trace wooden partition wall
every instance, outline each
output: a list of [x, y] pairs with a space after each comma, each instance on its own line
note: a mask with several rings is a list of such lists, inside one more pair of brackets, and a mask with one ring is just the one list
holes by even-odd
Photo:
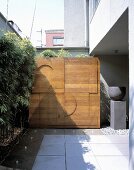
[[41, 58], [37, 60], [37, 67], [35, 76], [35, 80], [32, 92], [30, 104], [30, 124], [32, 127], [45, 128], [99, 128], [100, 126], [100, 67], [99, 62], [97, 58], [57, 58], [41, 59]]

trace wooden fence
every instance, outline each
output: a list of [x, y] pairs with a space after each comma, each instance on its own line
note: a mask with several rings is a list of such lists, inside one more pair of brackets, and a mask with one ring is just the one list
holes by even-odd
[[37, 67], [33, 89], [31, 97], [30, 106], [30, 123], [31, 127], [46, 128], [99, 128], [100, 126], [100, 69], [99, 60], [96, 58], [57, 58], [41, 59], [41, 58], [37, 60]]

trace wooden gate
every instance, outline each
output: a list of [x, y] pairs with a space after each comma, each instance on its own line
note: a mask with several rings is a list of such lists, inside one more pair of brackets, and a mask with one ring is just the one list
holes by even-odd
[[33, 127], [43, 128], [47, 127], [52, 128], [100, 128], [100, 67], [99, 62], [97, 58], [51, 58], [49, 59], [38, 59], [37, 63], [37, 67], [34, 84], [31, 97], [30, 106], [30, 125]]

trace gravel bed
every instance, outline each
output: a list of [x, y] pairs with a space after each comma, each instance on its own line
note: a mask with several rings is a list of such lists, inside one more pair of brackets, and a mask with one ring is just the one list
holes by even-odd
[[106, 135], [128, 135], [129, 133], [129, 129], [123, 129], [115, 130], [110, 127], [104, 127], [106, 128], [102, 128], [100, 129], [103, 134]]

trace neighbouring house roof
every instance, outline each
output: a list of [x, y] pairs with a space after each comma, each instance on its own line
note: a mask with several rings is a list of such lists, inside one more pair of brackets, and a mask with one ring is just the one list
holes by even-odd
[[17, 34], [17, 37], [18, 35], [21, 39], [22, 38], [20, 34], [19, 35], [19, 31], [22, 32], [18, 26], [12, 21], [18, 28], [18, 33], [17, 31], [13, 26], [10, 21], [10, 24], [1, 12], [0, 13], [0, 19], [1, 17], [4, 21], [6, 25], [7, 23], [8, 27], [10, 27], [13, 31], [13, 32]]
[[53, 33], [51, 34], [56, 33], [64, 33], [64, 30], [62, 29], [54, 29], [52, 30], [45, 30], [45, 33], [51, 33], [49, 34]]

